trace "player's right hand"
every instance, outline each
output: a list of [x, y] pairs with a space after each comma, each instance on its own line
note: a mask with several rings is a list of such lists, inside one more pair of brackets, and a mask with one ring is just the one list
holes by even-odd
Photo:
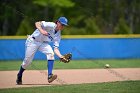
[[36, 27], [40, 32], [41, 33], [44, 35], [48, 35], [48, 32], [43, 29], [42, 30], [41, 23], [42, 22], [36, 22], [35, 25]]
[[48, 34], [48, 32], [44, 30], [41, 31], [42, 34], [47, 36]]

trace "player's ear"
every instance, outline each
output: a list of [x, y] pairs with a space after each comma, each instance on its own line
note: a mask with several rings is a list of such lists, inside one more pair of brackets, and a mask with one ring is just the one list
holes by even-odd
[[57, 24], [58, 20], [54, 22], [56, 23], [54, 24]]

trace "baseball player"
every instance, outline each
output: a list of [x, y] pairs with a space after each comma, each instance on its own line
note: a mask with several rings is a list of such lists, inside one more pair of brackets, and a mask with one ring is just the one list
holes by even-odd
[[[57, 77], [57, 75], [55, 75], [52, 73], [53, 69], [54, 61], [54, 53], [60, 58], [64, 57], [63, 56], [63, 54], [62, 56], [59, 50], [59, 45], [61, 38], [61, 30], [63, 30], [64, 26], [67, 26], [68, 25], [68, 21], [66, 17], [61, 17], [54, 23], [55, 22], [50, 22], [40, 21], [35, 23], [36, 28], [37, 28], [33, 33], [32, 35], [28, 36], [28, 37], [25, 44], [26, 45], [25, 56], [25, 57], [22, 64], [21, 65], [20, 69], [17, 75], [17, 78], [16, 83], [18, 84], [22, 84], [22, 77], [23, 73], [25, 70], [31, 63], [35, 54], [37, 51], [38, 50], [45, 54], [47, 58], [48, 64], [47, 63], [48, 69], [48, 82], [50, 83], [54, 81]], [[53, 50], [52, 48], [49, 44], [49, 42], [53, 42], [53, 48], [54, 46]]]

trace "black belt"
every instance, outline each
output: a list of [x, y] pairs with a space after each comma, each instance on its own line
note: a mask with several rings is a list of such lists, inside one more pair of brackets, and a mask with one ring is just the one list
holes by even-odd
[[31, 37], [34, 39], [35, 39], [35, 37]]
[[[47, 41], [43, 41], [43, 43], [50, 43]], [[35, 40], [36, 42], [35, 38], [36, 37], [31, 37]], [[39, 42], [38, 40], [37, 42]]]

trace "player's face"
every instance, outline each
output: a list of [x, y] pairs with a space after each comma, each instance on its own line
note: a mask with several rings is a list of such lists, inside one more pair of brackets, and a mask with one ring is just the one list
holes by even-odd
[[64, 27], [64, 25], [59, 22], [57, 22], [57, 28], [58, 30], [62, 30]]

